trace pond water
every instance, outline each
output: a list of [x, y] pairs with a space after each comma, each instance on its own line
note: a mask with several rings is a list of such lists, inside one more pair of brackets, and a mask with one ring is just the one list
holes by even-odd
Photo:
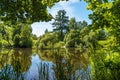
[[[120, 78], [118, 77], [120, 72], [119, 73], [119, 68], [116, 70], [118, 71], [112, 70], [113, 74], [110, 73], [111, 70], [108, 68], [102, 66], [103, 62], [100, 61], [102, 60], [101, 58], [94, 55], [94, 59], [88, 52], [84, 52], [84, 53], [77, 49], [71, 49], [67, 50], [63, 49], [45, 50], [39, 51], [41, 50], [27, 49], [2, 49], [0, 52], [0, 80], [111, 80], [109, 79], [113, 80], [119, 80]], [[100, 69], [100, 67], [104, 67]], [[115, 72], [115, 76], [113, 75]], [[113, 76], [113, 77], [111, 76], [112, 74]]]

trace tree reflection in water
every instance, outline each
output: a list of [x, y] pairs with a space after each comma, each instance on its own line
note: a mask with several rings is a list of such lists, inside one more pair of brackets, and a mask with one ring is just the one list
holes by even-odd
[[39, 54], [40, 58], [47, 61], [51, 61], [53, 62], [53, 66], [52, 68], [54, 72], [53, 77], [54, 80], [76, 80], [83, 79], [81, 80], [87, 79], [85, 80], [90, 80], [90, 76], [91, 68], [89, 62], [89, 57], [86, 53], [82, 54], [84, 53], [80, 53], [80, 51], [77, 51], [74, 49], [73, 48], [71, 52], [71, 50], [67, 50], [67, 51], [63, 49], [59, 49], [61, 50], [45, 50], [40, 52]]
[[1, 50], [0, 53], [0, 79], [5, 80], [119, 80], [120, 78], [120, 55], [118, 52], [112, 53], [107, 53], [103, 50], [94, 52], [93, 53], [89, 53], [86, 51], [85, 50], [83, 54], [79, 49], [66, 49], [68, 50], [63, 49], [45, 50], [34, 52], [30, 49], [14, 49], [10, 50]]
[[29, 69], [31, 62], [31, 58], [32, 50], [30, 49], [14, 49], [10, 50], [3, 50], [0, 55], [1, 59], [0, 63], [1, 67], [0, 77], [5, 80], [11, 80], [15, 79], [19, 80], [20, 78], [20, 80], [24, 78], [23, 74], [21, 74], [25, 72]]

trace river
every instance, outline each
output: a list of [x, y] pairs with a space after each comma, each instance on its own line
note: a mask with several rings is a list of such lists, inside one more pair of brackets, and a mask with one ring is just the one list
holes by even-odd
[[[82, 52], [78, 49], [63, 49], [45, 50], [26, 49], [22, 49], [16, 48], [18, 49], [2, 49], [0, 52], [0, 80], [2, 79], [3, 80], [104, 80], [102, 79], [107, 80], [113, 80], [113, 78], [114, 77], [114, 79], [115, 80], [119, 79], [119, 70], [118, 68], [118, 72], [115, 71], [116, 75], [115, 74], [116, 78], [112, 73], [111, 75], [110, 70], [105, 64], [102, 64], [105, 62], [102, 62], [103, 56], [101, 57], [96, 54], [92, 55], [88, 52]], [[111, 76], [111, 79], [108, 77]], [[114, 72], [114, 71], [115, 70], [111, 71]]]

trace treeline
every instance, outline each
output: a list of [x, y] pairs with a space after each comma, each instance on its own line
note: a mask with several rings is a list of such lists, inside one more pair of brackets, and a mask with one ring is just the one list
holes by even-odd
[[53, 27], [53, 31], [49, 32], [50, 31], [46, 30], [44, 35], [40, 36], [38, 41], [37, 44], [38, 48], [43, 49], [59, 48], [67, 47], [68, 48], [72, 48], [70, 47], [74, 48], [78, 47], [82, 49], [83, 51], [84, 49], [82, 48], [87, 48], [91, 46], [92, 45], [96, 46], [97, 42], [97, 40], [105, 40], [107, 37], [107, 33], [103, 30], [99, 30], [96, 32], [95, 32], [91, 29], [91, 25], [87, 25], [89, 24], [85, 21], [76, 21], [76, 19], [75, 18], [71, 18], [70, 21], [68, 16], [66, 16], [66, 11], [64, 10], [60, 10], [54, 19], [54, 22], [52, 24]]
[[106, 31], [102, 29], [100, 29], [96, 31], [95, 32], [93, 28], [92, 30], [92, 25], [87, 25], [89, 24], [85, 21], [76, 21], [76, 19], [75, 18], [71, 18], [70, 21], [68, 16], [66, 16], [66, 11], [64, 10], [60, 10], [54, 19], [54, 22], [52, 23], [53, 29], [51, 32], [46, 29], [45, 32], [46, 33], [38, 38], [34, 35], [32, 33], [32, 29], [30, 25], [30, 24], [25, 23], [21, 23], [11, 24], [12, 25], [2, 22], [0, 24], [0, 47], [9, 48], [31, 48], [36, 47], [40, 49], [44, 49], [61, 48], [77, 48], [75, 47], [80, 48], [83, 50], [85, 49], [83, 48], [90, 48], [88, 47], [93, 46], [94, 48], [99, 45], [97, 45], [99, 40], [103, 40], [107, 39], [107, 35], [108, 36]]
[[31, 47], [35, 45], [33, 45], [36, 39], [37, 39], [36, 35], [33, 35], [32, 33], [32, 29], [30, 25], [28, 24], [21, 24], [9, 25], [1, 22], [0, 25], [0, 47], [9, 48], [33, 48]]

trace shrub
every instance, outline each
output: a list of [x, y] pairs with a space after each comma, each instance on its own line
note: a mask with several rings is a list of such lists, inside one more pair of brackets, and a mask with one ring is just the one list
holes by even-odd
[[57, 43], [54, 45], [54, 48], [63, 48], [65, 45], [65, 43], [61, 41]]

